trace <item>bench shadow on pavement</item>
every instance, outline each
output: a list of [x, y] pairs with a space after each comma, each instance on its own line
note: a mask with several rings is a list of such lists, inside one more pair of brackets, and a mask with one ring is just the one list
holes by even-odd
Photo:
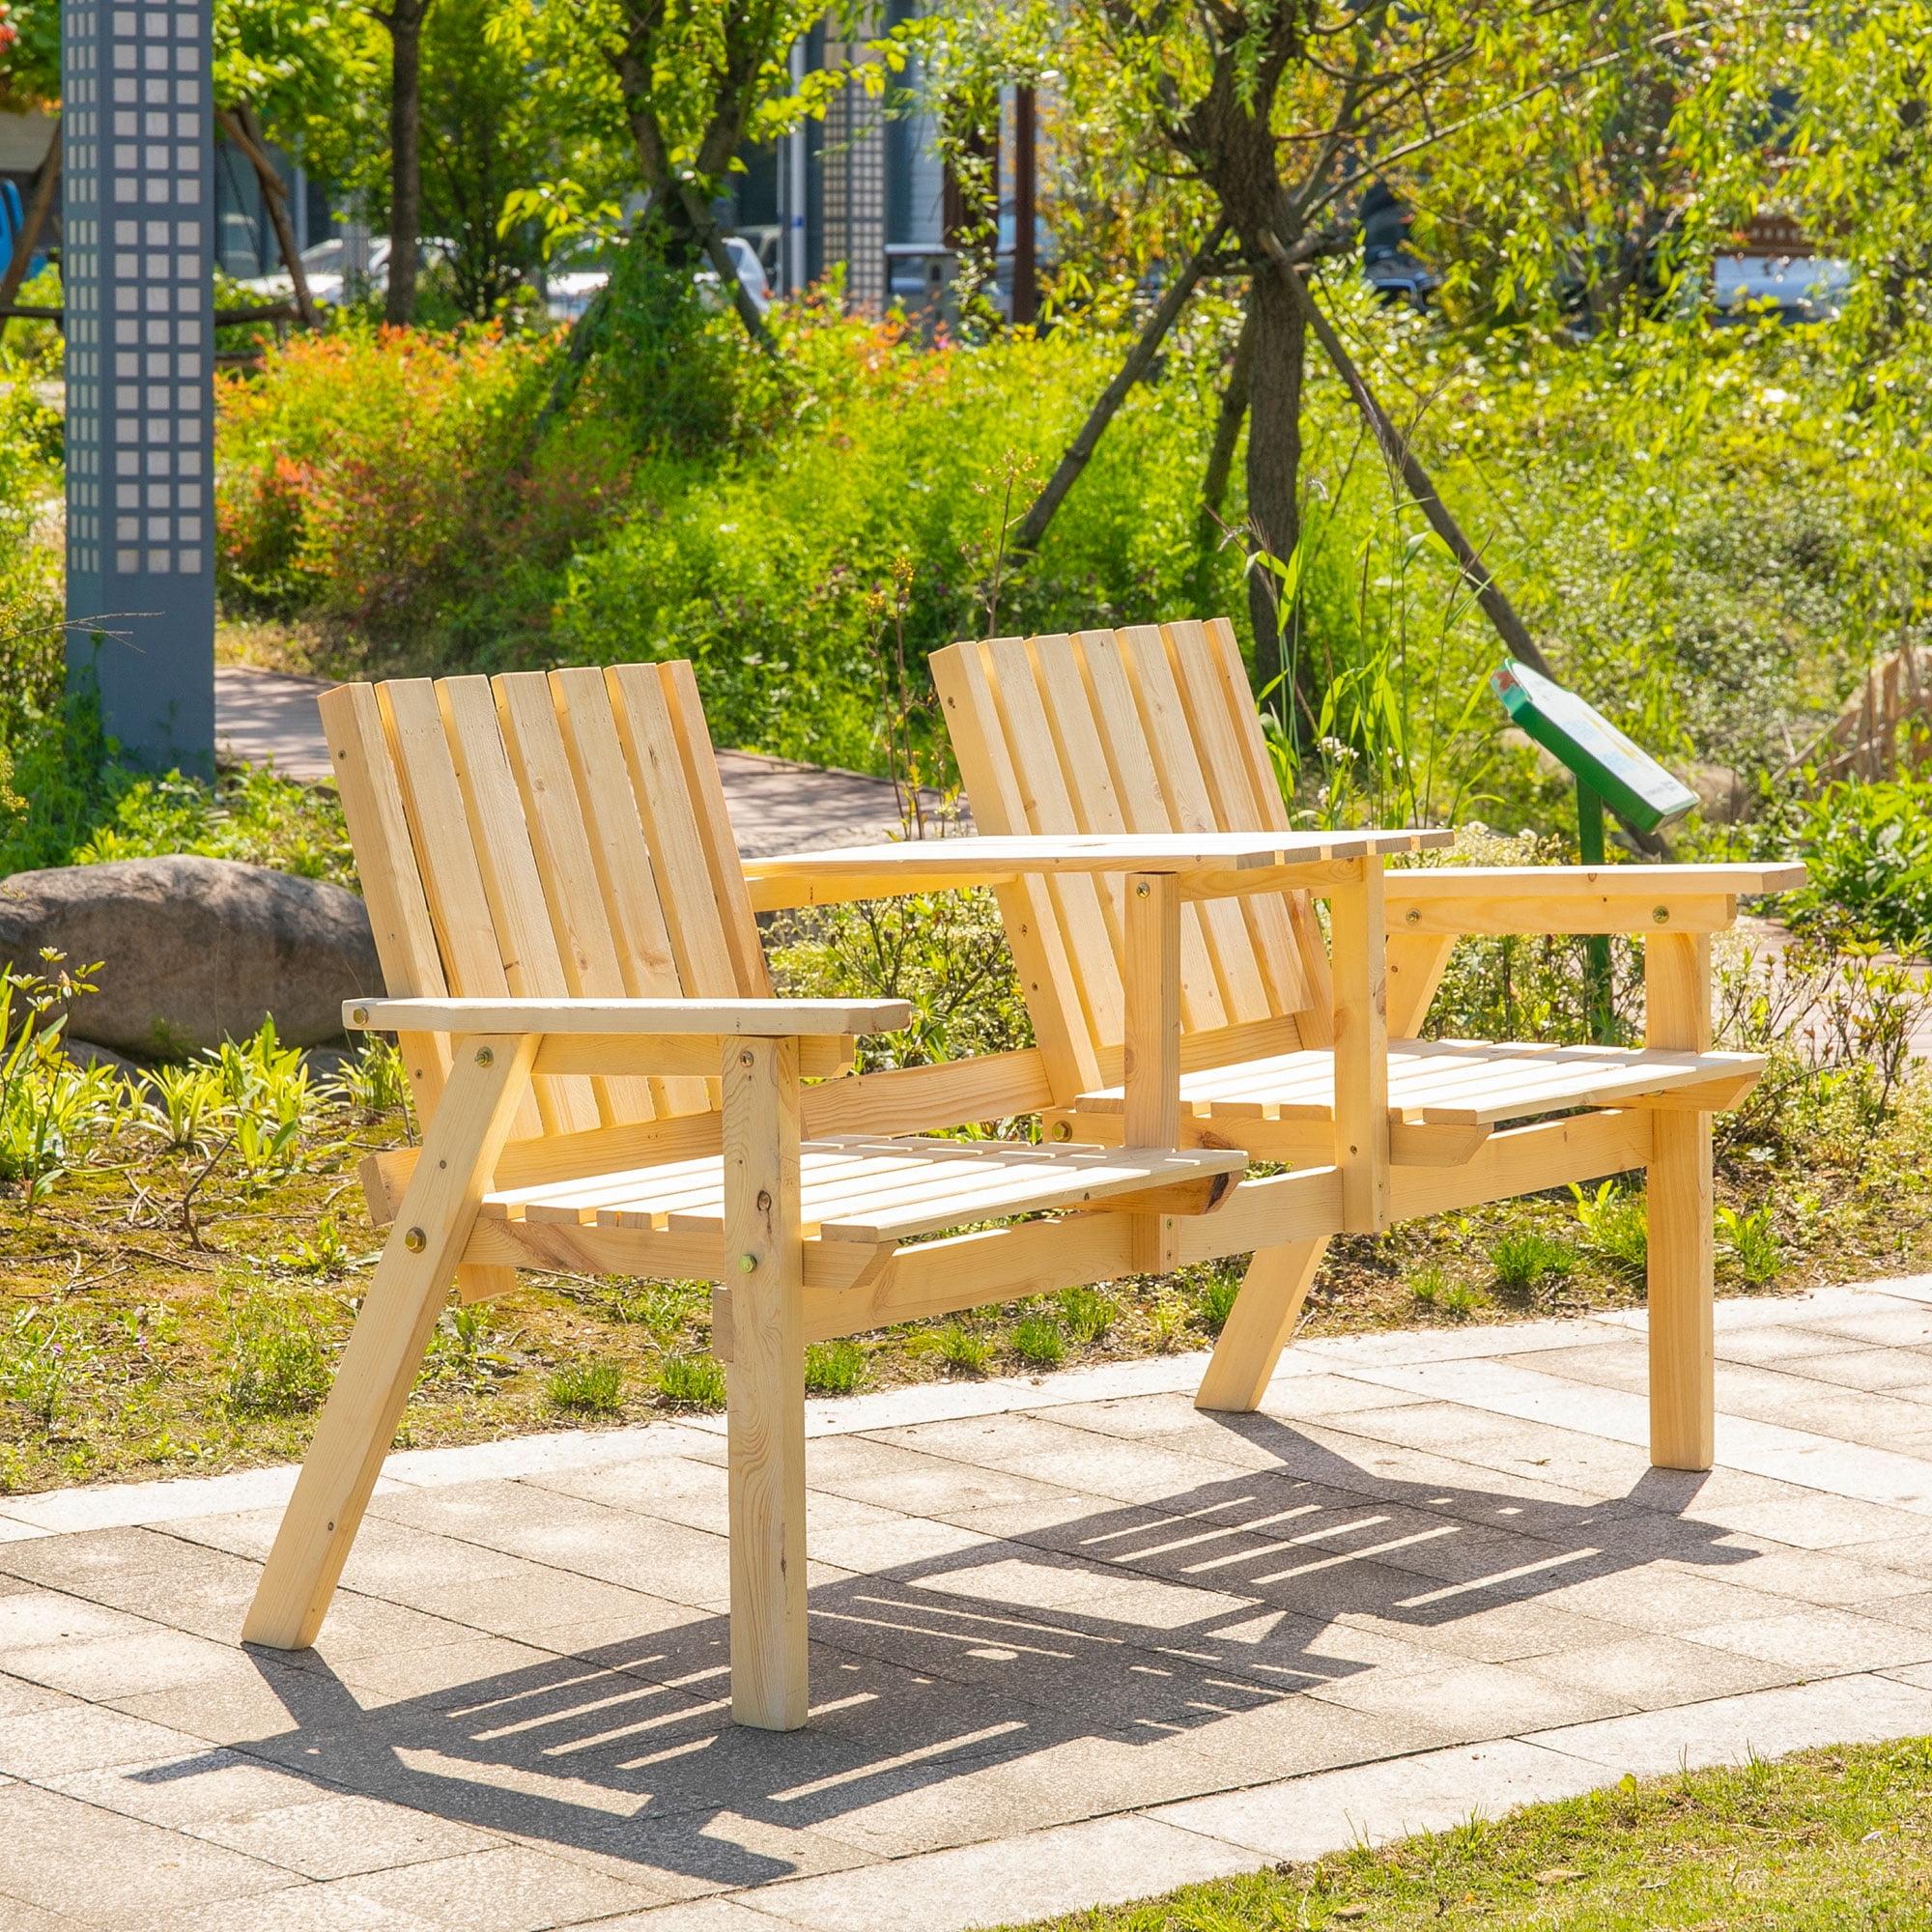
[[[1278, 1463], [1140, 1505], [1117, 1505], [1008, 1541], [819, 1586], [811, 1592], [814, 1715], [805, 1731], [779, 1736], [729, 1722], [726, 1621], [696, 1610], [689, 1622], [367, 1710], [317, 1656], [260, 1658], [292, 1728], [235, 1747], [303, 1776], [440, 1816], [717, 1885], [744, 1887], [790, 1875], [794, 1863], [706, 1832], [725, 1818], [838, 1833], [839, 1821], [877, 1803], [1091, 1738], [1142, 1747], [1180, 1736], [1211, 1755], [1217, 1722], [1290, 1703], [1366, 1669], [1359, 1628], [1338, 1643], [1335, 1621], [1355, 1612], [1385, 1637], [1426, 1633], [1561, 1587], [1665, 1561], [1715, 1566], [1749, 1561], [1750, 1551], [1718, 1546], [1724, 1529], [1681, 1517], [1702, 1478], [1651, 1470], [1626, 1497], [1586, 1507], [1468, 1488], [1385, 1479], [1260, 1415], [1222, 1418]], [[193, 1776], [194, 1760], [146, 1776]]]

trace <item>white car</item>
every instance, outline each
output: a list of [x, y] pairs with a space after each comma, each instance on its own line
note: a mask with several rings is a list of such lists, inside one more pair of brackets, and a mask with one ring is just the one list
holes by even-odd
[[[349, 237], [338, 233], [303, 250], [300, 256], [310, 295], [319, 307], [335, 306], [354, 297], [345, 293], [351, 272]], [[365, 271], [358, 277], [366, 294], [385, 294], [391, 242], [388, 237], [371, 237], [368, 241]], [[291, 301], [294, 295], [293, 281], [286, 269], [242, 281], [239, 286], [259, 294], [270, 301]], [[418, 243], [419, 270], [454, 257], [454, 243], [444, 238], [425, 237]]]
[[[573, 321], [582, 315], [595, 295], [609, 282], [609, 270], [599, 267], [549, 272], [545, 278], [547, 310], [553, 320]], [[725, 248], [753, 304], [761, 317], [769, 310], [772, 298], [769, 283], [759, 257], [750, 242], [736, 234], [724, 237]], [[707, 266], [696, 272], [695, 280], [709, 301], [722, 306], [724, 302], [718, 272]]]

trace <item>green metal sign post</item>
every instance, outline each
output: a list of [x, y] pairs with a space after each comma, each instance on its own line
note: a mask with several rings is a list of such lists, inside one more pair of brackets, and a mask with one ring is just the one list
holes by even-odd
[[[1585, 701], [1526, 666], [1508, 658], [1491, 679], [1513, 723], [1573, 773], [1577, 783], [1579, 860], [1588, 867], [1605, 863], [1605, 814], [1606, 807], [1628, 825], [1650, 834], [1683, 818], [1698, 803], [1695, 794]], [[1609, 1044], [1614, 1029], [1609, 938], [1598, 935], [1587, 940], [1586, 986], [1593, 1039]]]

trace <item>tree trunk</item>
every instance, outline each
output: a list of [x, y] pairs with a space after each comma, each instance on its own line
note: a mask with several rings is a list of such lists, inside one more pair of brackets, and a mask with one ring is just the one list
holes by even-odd
[[417, 264], [420, 237], [420, 58], [422, 23], [430, 0], [395, 0], [391, 11], [384, 17], [393, 40], [389, 125], [391, 155], [390, 181], [390, 240], [384, 315], [390, 326], [407, 327], [414, 321], [417, 290]]
[[277, 239], [278, 249], [291, 278], [294, 303], [304, 327], [314, 331], [322, 326], [308, 284], [283, 185], [268, 153], [266, 141], [250, 108], [220, 109], [216, 117], [231, 142], [246, 157], [256, 174], [260, 190]]
[[[0, 273], [0, 311], [11, 308], [27, 274], [27, 269], [54, 206], [63, 164], [63, 135], [61, 119], [57, 116], [53, 122], [47, 153], [36, 177], [23, 215], [23, 224], [4, 273]], [[0, 333], [4, 333], [7, 318], [0, 313]]]
[[[1298, 489], [1306, 327], [1303, 312], [1278, 274], [1262, 273], [1251, 284], [1247, 317], [1254, 335], [1249, 381], [1249, 429], [1246, 457], [1247, 509], [1253, 545], [1285, 564], [1293, 557], [1299, 538]], [[1293, 614], [1282, 603], [1283, 586], [1271, 572], [1258, 568], [1250, 571], [1249, 595], [1257, 688], [1264, 688], [1287, 668], [1283, 633]]]

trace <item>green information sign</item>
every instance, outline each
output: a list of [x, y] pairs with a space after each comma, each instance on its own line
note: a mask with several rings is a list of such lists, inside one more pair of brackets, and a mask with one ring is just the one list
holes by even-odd
[[[1585, 701], [1527, 666], [1507, 657], [1491, 681], [1514, 724], [1574, 774], [1577, 785], [1579, 857], [1588, 867], [1605, 864], [1605, 806], [1630, 826], [1648, 835], [1684, 817], [1697, 803], [1696, 795]], [[1601, 1043], [1613, 1043], [1617, 1036], [1609, 940], [1601, 934], [1586, 938], [1586, 985], [1593, 1037]]]
[[1644, 833], [1655, 832], [1680, 819], [1697, 804], [1696, 795], [1585, 701], [1526, 666], [1507, 658], [1491, 682], [1516, 724], [1564, 765], [1621, 819]]

